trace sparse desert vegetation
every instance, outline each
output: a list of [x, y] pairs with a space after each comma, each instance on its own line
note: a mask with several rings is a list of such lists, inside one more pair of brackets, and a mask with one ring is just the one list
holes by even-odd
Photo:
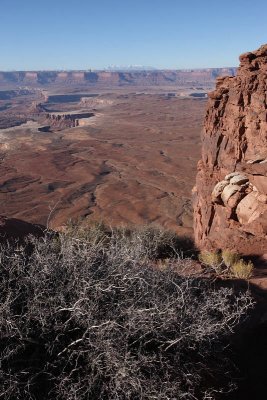
[[222, 271], [223, 260], [222, 257], [221, 253], [218, 251], [213, 251], [203, 250], [199, 255], [199, 259], [201, 263], [208, 267], [211, 267], [216, 273], [220, 274]]
[[[0, 328], [0, 350], [1, 354], [0, 375], [0, 398], [5, 400], [34, 399], [38, 400], [133, 399], [216, 399], [220, 392], [231, 387], [233, 375], [232, 366], [225, 346], [234, 331], [253, 305], [253, 301], [247, 290], [236, 292], [230, 288], [220, 286], [200, 277], [191, 278], [182, 274], [185, 263], [193, 260], [180, 257], [182, 253], [187, 254], [189, 243], [173, 234], [153, 228], [108, 230], [100, 223], [87, 228], [70, 227], [66, 232], [37, 239], [31, 239], [24, 245], [1, 245], [0, 295], [1, 301]], [[156, 268], [157, 260], [171, 260], [164, 270]]]
[[220, 251], [211, 251], [205, 250], [200, 252], [199, 256], [199, 260], [205, 267], [209, 267], [219, 276], [241, 279], [247, 279], [251, 278], [253, 272], [254, 266], [252, 260], [246, 261], [241, 258], [239, 254], [233, 251], [227, 249]]
[[238, 262], [240, 259], [240, 255], [237, 253], [233, 251], [226, 249], [224, 250], [223, 250], [221, 254], [222, 258], [223, 261], [226, 267], [229, 268], [234, 264]]
[[239, 261], [234, 262], [231, 266], [231, 271], [234, 277], [236, 278], [243, 279], [247, 279], [251, 278], [254, 267], [253, 263], [250, 261], [247, 262], [242, 259], [237, 260]]

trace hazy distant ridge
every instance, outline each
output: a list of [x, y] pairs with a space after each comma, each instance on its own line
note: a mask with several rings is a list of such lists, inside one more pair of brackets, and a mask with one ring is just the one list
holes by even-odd
[[219, 76], [226, 75], [235, 76], [236, 68], [233, 67], [229, 68], [215, 68], [197, 69], [175, 70], [163, 70], [121, 71], [36, 71], [22, 71], [0, 72], [0, 86], [13, 85], [28, 85], [32, 86], [39, 85], [49, 85], [55, 83], [76, 84], [91, 85], [89, 86], [102, 85], [168, 85], [188, 83], [204, 83], [213, 82]]

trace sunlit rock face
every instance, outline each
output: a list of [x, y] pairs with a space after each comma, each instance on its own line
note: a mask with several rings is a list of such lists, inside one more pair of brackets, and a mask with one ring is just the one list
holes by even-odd
[[267, 44], [255, 51], [240, 55], [240, 66], [235, 77], [222, 77], [217, 79], [216, 89], [209, 94], [209, 100], [204, 125], [202, 152], [202, 158], [199, 162], [195, 188], [193, 190], [195, 241], [200, 248], [214, 249], [230, 248], [245, 254], [262, 254], [267, 253]]

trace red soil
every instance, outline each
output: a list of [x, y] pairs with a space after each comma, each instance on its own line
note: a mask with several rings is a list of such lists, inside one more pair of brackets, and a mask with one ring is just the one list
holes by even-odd
[[144, 95], [126, 94], [118, 96], [114, 94], [107, 97], [114, 103], [95, 111], [96, 117], [92, 118], [88, 126], [66, 129], [60, 132], [38, 132], [36, 128], [22, 128], [4, 132], [1, 142], [1, 160], [0, 187], [1, 214], [13, 217], [58, 228], [71, 218], [86, 217], [93, 220], [100, 219], [109, 224], [134, 224], [155, 223], [175, 230], [180, 233], [192, 234], [192, 219], [190, 207], [191, 191], [195, 181], [196, 163], [200, 154], [200, 134], [203, 116], [206, 105], [205, 100], [168, 98], [156, 94]]

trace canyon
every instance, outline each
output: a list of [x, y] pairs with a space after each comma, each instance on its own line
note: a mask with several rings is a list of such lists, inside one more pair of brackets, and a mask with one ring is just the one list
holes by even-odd
[[209, 95], [203, 134], [202, 159], [198, 165], [197, 182], [193, 191], [195, 239], [199, 248], [230, 248], [245, 254], [266, 254], [267, 205], [266, 103], [266, 45], [257, 51], [242, 55], [240, 68], [164, 71], [137, 71], [123, 72], [101, 71], [53, 71], [0, 73], [0, 146], [1, 158], [0, 195], [2, 214], [40, 224], [49, 224], [59, 230], [69, 219], [102, 220], [109, 224], [136, 224], [155, 223], [182, 234], [193, 235], [193, 220], [191, 204], [191, 193], [200, 153], [202, 121]]
[[[195, 240], [198, 248], [211, 250], [230, 249], [248, 256], [261, 255], [249, 283], [257, 301], [252, 323], [236, 340], [234, 347], [238, 357], [237, 364], [245, 378], [240, 384], [239, 392], [228, 399], [263, 398], [265, 392], [266, 303], [267, 249], [266, 243], [267, 225], [267, 126], [266, 99], [267, 45], [240, 57], [241, 64], [238, 70], [220, 70], [221, 77], [215, 70], [187, 72], [172, 81], [157, 73], [145, 81], [146, 71], [133, 76], [135, 80], [126, 80], [118, 74], [107, 72], [87, 84], [84, 73], [35, 74], [0, 75], [0, 199], [1, 205], [0, 230], [0, 242], [11, 241], [18, 243], [27, 235], [42, 236], [45, 227], [58, 231], [64, 230], [69, 221], [85, 225], [99, 220], [110, 226], [130, 226], [156, 225], [175, 232], [179, 235], [193, 237], [193, 224], [195, 229]], [[247, 282], [223, 281], [223, 285], [232, 285], [238, 290], [242, 287], [247, 288]], [[194, 274], [204, 274], [197, 260], [193, 260]], [[193, 194], [193, 211], [191, 203], [191, 193], [197, 173], [197, 179]], [[204, 130], [201, 144], [200, 136], [205, 112]], [[217, 77], [216, 89], [207, 95], [213, 88]], [[197, 164], [202, 148], [202, 160]]]
[[197, 161], [200, 155], [200, 135], [207, 94], [214, 87], [216, 77], [235, 74], [236, 68], [206, 68], [208, 69], [132, 71], [38, 71], [0, 72], [0, 190], [1, 214], [11, 218], [49, 226], [54, 229], [62, 229], [69, 220], [88, 222], [94, 220], [100, 220], [110, 225], [133, 225], [156, 224], [184, 235], [193, 236], [193, 223], [191, 201], [191, 191], [195, 178]]
[[[156, 224], [180, 233], [192, 236], [191, 190], [194, 183], [197, 160], [200, 154], [200, 132], [203, 115], [206, 105], [206, 98], [194, 98], [189, 94], [198, 90], [189, 83], [187, 87], [180, 88], [176, 86], [168, 87], [159, 86], [123, 88], [119, 87], [91, 88], [62, 87], [56, 90], [49, 88], [34, 88], [11, 94], [15, 97], [0, 101], [3, 105], [8, 102], [10, 106], [0, 112], [0, 120], [3, 127], [0, 131], [0, 189], [1, 215], [61, 230], [69, 220], [86, 222], [100, 220], [110, 225], [133, 225]], [[203, 92], [208, 89], [203, 85]]]

